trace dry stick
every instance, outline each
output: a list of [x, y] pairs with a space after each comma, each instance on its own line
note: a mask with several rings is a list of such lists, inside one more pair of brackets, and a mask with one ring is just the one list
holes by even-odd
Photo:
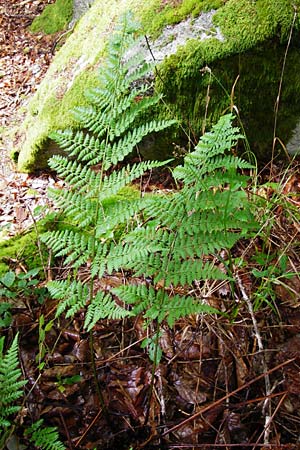
[[[224, 396], [217, 400], [213, 403], [206, 406], [201, 409], [196, 413], [171, 428], [162, 434], [162, 438], [163, 437], [168, 434], [173, 432], [190, 422], [196, 419], [204, 413], [208, 411], [212, 408], [219, 405], [225, 401], [229, 398], [235, 395], [244, 389], [248, 387], [259, 380], [265, 377], [266, 373], [264, 373], [246, 383], [230, 393]], [[268, 371], [268, 374], [272, 373], [277, 370], [289, 364], [295, 360], [295, 358], [292, 358], [274, 367]]]
[[[270, 418], [269, 419], [268, 428], [271, 423], [280, 407], [288, 394], [288, 392], [284, 392], [274, 412]], [[259, 443], [259, 441], [263, 435], [264, 431], [263, 431], [258, 438], [257, 441], [254, 446], [253, 449], [255, 449]]]
[[247, 294], [238, 275], [236, 275], [236, 279], [244, 301], [246, 302], [251, 318], [253, 325], [254, 330], [258, 345], [259, 352], [261, 353], [263, 369], [265, 380], [266, 399], [263, 405], [262, 411], [265, 416], [264, 440], [264, 444], [269, 444], [270, 426], [270, 418], [272, 414], [270, 401], [269, 396], [271, 393], [271, 385], [266, 362], [264, 354], [264, 348], [261, 336], [255, 316], [253, 309], [252, 303]]
[[210, 91], [211, 83], [212, 73], [211, 69], [207, 66], [204, 66], [206, 67], [199, 72], [208, 73], [209, 73], [209, 81], [207, 87], [206, 97], [205, 108], [205, 112], [203, 121], [202, 126], [202, 135], [206, 134], [205, 133], [207, 119], [208, 113], [208, 108], [210, 100]]
[[63, 425], [63, 427], [65, 431], [67, 438], [69, 446], [69, 450], [73, 450], [74, 448], [72, 444], [72, 442], [69, 431], [67, 426], [63, 415], [60, 409], [59, 414], [60, 418]]
[[85, 437], [86, 435], [100, 416], [102, 412], [102, 409], [100, 409], [97, 414], [92, 421], [88, 426], [82, 435], [77, 441], [75, 445], [75, 447], [78, 447], [81, 442]]
[[272, 154], [270, 171], [273, 172], [273, 161], [275, 153], [275, 144], [277, 140], [276, 134], [279, 106], [280, 98], [282, 89], [283, 79], [286, 63], [288, 51], [290, 46], [292, 36], [297, 15], [297, 9], [296, 5], [293, 5], [294, 10], [294, 14], [292, 23], [286, 48], [285, 52], [284, 57], [281, 73], [279, 85], [278, 92], [275, 104], [275, 111], [274, 126], [273, 135]]

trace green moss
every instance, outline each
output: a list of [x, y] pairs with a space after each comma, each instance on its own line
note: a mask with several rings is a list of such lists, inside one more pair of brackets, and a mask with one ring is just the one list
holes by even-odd
[[[37, 236], [35, 231], [32, 231], [25, 234], [19, 235], [7, 240], [0, 242], [0, 276], [9, 270], [14, 268], [20, 266], [20, 264], [28, 270], [33, 268], [42, 266], [40, 255], [38, 251], [37, 240]], [[47, 256], [45, 252], [44, 255], [46, 262], [47, 260]]]
[[[190, 40], [173, 55], [168, 58], [160, 65], [156, 88], [164, 94], [168, 109], [176, 117], [181, 117], [186, 133], [196, 137], [201, 136], [207, 105], [207, 90], [209, 86], [209, 100], [207, 126], [216, 121], [220, 115], [229, 110], [233, 102], [238, 106], [241, 118], [245, 123], [246, 130], [254, 151], [261, 160], [268, 159], [272, 146], [274, 119], [274, 105], [276, 101], [285, 48], [281, 43], [286, 42], [294, 17], [293, 1], [281, 0], [274, 4], [273, 0], [229, 0], [226, 4], [215, 13], [214, 22], [220, 28], [225, 38], [223, 42], [212, 39], [202, 41]], [[277, 132], [283, 143], [287, 141], [300, 113], [295, 94], [300, 81], [299, 72], [300, 67], [299, 50], [290, 48], [284, 77], [285, 81], [281, 99]], [[233, 96], [231, 94], [232, 88], [237, 77], [240, 77]], [[294, 29], [299, 30], [298, 18]], [[204, 71], [208, 65], [211, 73]]]
[[[199, 59], [193, 58], [195, 65], [199, 64], [197, 72], [193, 72], [194, 67], [186, 66], [184, 74], [178, 74], [177, 66], [180, 53], [170, 59], [164, 81], [159, 87], [165, 94], [165, 100], [175, 116], [182, 117], [183, 126], [193, 136], [200, 136], [204, 125], [204, 118], [207, 111], [206, 129], [217, 120], [219, 116], [230, 110], [233, 103], [236, 107], [242, 124], [245, 129], [251, 149], [262, 163], [268, 161], [271, 155], [275, 118], [274, 107], [277, 98], [279, 83], [286, 46], [279, 43], [270, 41], [244, 53], [225, 56], [215, 61], [209, 60], [210, 50], [202, 48], [202, 53], [197, 53]], [[281, 94], [276, 134], [284, 144], [288, 142], [300, 116], [300, 107], [296, 93], [300, 86], [300, 50], [296, 48], [290, 48], [287, 58]], [[207, 71], [200, 73], [201, 67], [204, 68], [207, 63], [211, 72]], [[209, 87], [209, 102], [207, 103], [206, 93]], [[236, 79], [238, 79], [233, 93], [232, 89]], [[283, 151], [278, 145], [277, 152]]]
[[[295, 10], [294, 5], [300, 6], [300, 1], [284, 0], [279, 0], [275, 2], [272, 0], [260, 0], [256, 1], [250, 0], [229, 0], [224, 7], [217, 11], [214, 17], [214, 23], [220, 27], [227, 41], [236, 53], [244, 51], [259, 43], [276, 36], [283, 42], [288, 36], [292, 23]], [[298, 18], [295, 26], [299, 28], [299, 20]]]
[[58, 0], [53, 4], [47, 5], [40, 16], [36, 17], [29, 28], [31, 32], [35, 33], [38, 32], [42, 32], [46, 34], [52, 34], [62, 30], [66, 29], [72, 18], [73, 10], [73, 0]]
[[140, 14], [142, 24], [147, 34], [150, 34], [152, 38], [158, 37], [163, 28], [168, 25], [172, 25], [180, 22], [189, 16], [196, 17], [202, 12], [207, 11], [221, 7], [223, 4], [223, 0], [171, 0], [164, 2], [160, 0], [154, 0], [148, 4], [143, 8]]

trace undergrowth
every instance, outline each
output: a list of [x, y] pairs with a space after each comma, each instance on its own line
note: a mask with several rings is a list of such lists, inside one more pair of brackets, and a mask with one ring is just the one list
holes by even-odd
[[[18, 427], [22, 421], [21, 414], [23, 406], [20, 402], [24, 395], [23, 388], [27, 381], [22, 380], [22, 373], [19, 367], [18, 348], [18, 333], [5, 354], [4, 351], [4, 336], [0, 340], [0, 449], [9, 448], [15, 448], [12, 440], [9, 446], [9, 442], [12, 437], [14, 432]], [[64, 450], [65, 446], [59, 440], [59, 436], [55, 427], [43, 427], [43, 420], [39, 420], [26, 429], [24, 434], [32, 444], [43, 450]]]
[[[142, 318], [145, 332], [142, 348], [146, 348], [153, 363], [151, 386], [153, 392], [155, 371], [163, 356], [160, 341], [163, 328], [173, 329], [177, 321], [192, 314], [202, 315], [213, 314], [217, 322], [219, 314], [229, 314], [225, 307], [222, 312], [214, 306], [204, 286], [210, 280], [227, 286], [227, 295], [232, 301], [240, 295], [249, 308], [250, 315], [255, 326], [254, 312], [266, 305], [274, 305], [273, 286], [295, 276], [283, 254], [273, 256], [267, 246], [258, 247], [253, 259], [252, 277], [257, 281], [257, 289], [250, 300], [236, 271], [243, 266], [233, 257], [233, 250], [237, 243], [250, 237], [263, 237], [265, 242], [269, 241], [273, 224], [271, 212], [279, 207], [274, 196], [271, 204], [261, 196], [254, 197], [248, 188], [252, 165], [232, 153], [232, 149], [243, 136], [233, 124], [235, 118], [231, 113], [221, 117], [211, 130], [202, 136], [193, 151], [185, 155], [183, 163], [172, 170], [178, 186], [176, 191], [150, 195], [137, 195], [128, 189], [132, 182], [150, 170], [160, 167], [170, 162], [146, 161], [128, 163], [138, 144], [146, 137], [173, 125], [175, 121], [158, 120], [144, 121], [148, 110], [159, 104], [161, 97], [152, 92], [153, 88], [146, 80], [151, 67], [144, 64], [137, 54], [129, 56], [128, 51], [133, 43], [137, 27], [128, 15], [119, 26], [109, 43], [106, 62], [100, 69], [98, 86], [86, 94], [91, 106], [76, 108], [74, 116], [81, 126], [81, 131], [63, 130], [50, 135], [66, 152], [66, 156], [53, 156], [48, 164], [66, 183], [66, 187], [49, 193], [62, 213], [66, 227], [44, 233], [41, 238], [57, 257], [62, 258], [68, 270], [68, 276], [61, 280], [49, 281], [48, 288], [52, 297], [58, 301], [56, 318], [64, 314], [67, 319], [84, 310], [84, 329], [90, 333], [92, 349], [92, 330], [102, 319]], [[0, 423], [2, 448], [13, 434], [22, 411], [23, 385], [18, 359], [17, 335], [4, 355], [4, 339], [0, 339]], [[54, 427], [43, 428], [43, 421], [39, 420], [26, 428], [25, 436], [34, 446], [51, 450], [64, 448]], [[19, 289], [30, 289], [34, 284], [34, 271], [21, 278], [9, 272], [0, 279], [5, 296], [14, 298]], [[39, 317], [39, 341], [38, 370], [44, 370], [46, 348], [45, 337], [54, 321], [46, 322], [42, 313]], [[121, 274], [119, 285], [113, 288], [102, 287], [98, 280], [116, 273]], [[8, 326], [11, 322], [10, 310], [5, 306], [0, 312], [2, 321], [0, 326]], [[99, 400], [105, 416], [105, 402], [99, 391]], [[151, 394], [150, 390], [148, 411], [145, 422], [149, 418]], [[260, 335], [255, 328], [256, 338], [260, 339]], [[270, 393], [266, 383], [266, 396]]]
[[[100, 319], [116, 319], [143, 314], [146, 324], [155, 320], [159, 328], [155, 335], [156, 343], [160, 325], [165, 320], [171, 328], [177, 319], [192, 313], [218, 313], [205, 300], [196, 295], [182, 294], [192, 282], [210, 279], [232, 281], [230, 263], [221, 270], [220, 252], [225, 250], [226, 258], [230, 262], [230, 248], [240, 239], [257, 227], [251, 209], [251, 205], [244, 190], [248, 179], [239, 173], [238, 169], [251, 169], [250, 164], [231, 154], [230, 150], [242, 136], [232, 124], [233, 115], [223, 116], [212, 130], [203, 136], [194, 151], [185, 157], [184, 165], [174, 169], [174, 178], [184, 185], [178, 192], [165, 196], [144, 197], [134, 201], [122, 201], [107, 208], [108, 199], [148, 170], [166, 163], [148, 161], [117, 167], [144, 137], [172, 125], [173, 121], [154, 121], [143, 123], [137, 120], [138, 115], [159, 102], [159, 96], [149, 94], [149, 85], [142, 82], [150, 68], [141, 62], [136, 55], [126, 61], [123, 56], [133, 42], [134, 27], [126, 20], [110, 42], [106, 64], [100, 71], [99, 87], [86, 94], [92, 106], [75, 110], [74, 115], [85, 130], [74, 133], [70, 130], [55, 133], [51, 136], [70, 156], [53, 156], [48, 164], [69, 184], [69, 188], [51, 192], [58, 207], [63, 208], [67, 220], [75, 225], [73, 229], [46, 233], [41, 238], [53, 251], [55, 255], [65, 257], [65, 263], [74, 269], [67, 280], [49, 282], [48, 287], [53, 297], [60, 300], [57, 310], [57, 317], [64, 312], [68, 318], [87, 306], [84, 328], [90, 331]], [[94, 289], [94, 281], [109, 273], [128, 270], [141, 281], [137, 284], [125, 284], [110, 292]], [[90, 275], [84, 283], [77, 274], [81, 267], [88, 263]], [[156, 344], [157, 354], [154, 360], [158, 364], [160, 352]], [[116, 302], [115, 295], [125, 303]]]

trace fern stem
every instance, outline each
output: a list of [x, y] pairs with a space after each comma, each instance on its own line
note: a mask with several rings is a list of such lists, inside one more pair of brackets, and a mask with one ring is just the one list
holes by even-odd
[[155, 346], [153, 362], [151, 374], [151, 379], [149, 391], [148, 396], [148, 405], [146, 413], [144, 422], [144, 426], [146, 426], [148, 422], [149, 418], [154, 389], [155, 375], [156, 370], [157, 366], [158, 348], [159, 344], [160, 326], [159, 322], [156, 323], [155, 340]]
[[105, 403], [104, 398], [102, 394], [98, 380], [97, 373], [95, 358], [94, 353], [94, 347], [93, 332], [94, 331], [90, 330], [89, 335], [89, 343], [91, 356], [91, 360], [93, 375], [95, 383], [95, 386], [98, 398], [103, 411], [104, 417], [108, 420], [109, 416], [107, 407]]

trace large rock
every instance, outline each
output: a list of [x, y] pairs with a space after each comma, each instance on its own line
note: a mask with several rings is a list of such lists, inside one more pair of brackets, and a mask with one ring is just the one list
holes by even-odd
[[[141, 8], [141, 0], [95, 0], [63, 47], [58, 52], [37, 92], [29, 103], [26, 119], [21, 127], [18, 138], [20, 154], [18, 162], [19, 170], [30, 171], [45, 167], [48, 159], [57, 149], [48, 138], [49, 133], [56, 128], [77, 127], [70, 111], [73, 107], [87, 103], [83, 92], [96, 84], [97, 71], [105, 52], [105, 45], [118, 17], [127, 10], [133, 11], [142, 24], [141, 34], [148, 37], [137, 51], [145, 51], [145, 58], [155, 58], [159, 64], [156, 79], [156, 88], [165, 94], [164, 102], [157, 113], [181, 119], [181, 126], [165, 139], [165, 148], [171, 152], [170, 142], [186, 147], [189, 139], [196, 141], [198, 137], [218, 116], [231, 108], [236, 110], [249, 139], [251, 149], [262, 159], [267, 159], [272, 151], [273, 136], [280, 138], [276, 142], [287, 142], [299, 120], [300, 106], [298, 95], [300, 83], [300, 61], [299, 46], [294, 45], [299, 37], [299, 20], [296, 8], [300, 6], [300, 0], [212, 0], [200, 1], [150, 0]], [[160, 150], [159, 157], [165, 157], [163, 139], [159, 138], [159, 147], [153, 139], [145, 143], [145, 148]], [[279, 94], [279, 104], [274, 135], [274, 109]], [[290, 46], [286, 47], [292, 29], [293, 35]]]

